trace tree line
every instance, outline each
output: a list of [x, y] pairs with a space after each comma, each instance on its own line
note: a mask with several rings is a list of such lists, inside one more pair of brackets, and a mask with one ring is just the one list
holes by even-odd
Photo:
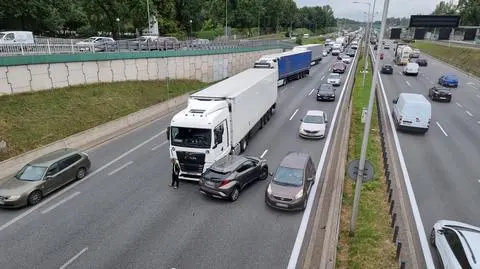
[[476, 26], [480, 25], [480, 0], [458, 0], [458, 5], [452, 2], [442, 1], [436, 5], [433, 15], [460, 15], [461, 19], [460, 20], [460, 25], [465, 26]]
[[33, 31], [36, 35], [53, 36], [89, 36], [103, 33], [118, 37], [120, 33], [134, 33], [146, 28], [149, 24], [147, 10], [151, 11], [151, 20], [156, 17], [161, 35], [170, 35], [185, 36], [195, 33], [209, 33], [213, 35], [222, 35], [227, 10], [228, 26], [246, 35], [258, 35], [258, 29], [263, 34], [298, 28], [305, 28], [311, 31], [317, 32], [328, 27], [334, 27], [336, 23], [332, 9], [329, 5], [324, 6], [306, 7], [298, 8], [293, 0], [107, 0], [6, 0], [0, 2], [0, 30], [24, 30]]

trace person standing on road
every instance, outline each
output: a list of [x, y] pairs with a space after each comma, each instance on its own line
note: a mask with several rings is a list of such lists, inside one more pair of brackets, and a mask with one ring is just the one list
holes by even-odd
[[178, 162], [176, 159], [172, 159], [172, 181], [170, 185], [170, 186], [175, 188], [176, 190], [179, 186], [179, 179], [180, 167]]

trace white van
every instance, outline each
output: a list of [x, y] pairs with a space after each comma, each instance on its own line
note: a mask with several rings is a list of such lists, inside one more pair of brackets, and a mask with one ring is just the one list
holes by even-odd
[[393, 100], [393, 108], [392, 113], [395, 124], [397, 130], [404, 130], [419, 131], [425, 133], [428, 131], [431, 119], [431, 104], [424, 96], [420, 94], [406, 93], [401, 93], [398, 97]]
[[406, 75], [411, 75], [418, 76], [419, 70], [419, 65], [416, 63], [409, 63], [404, 67], [403, 74]]
[[30, 31], [2, 31], [4, 32], [0, 32], [0, 44], [34, 44], [34, 40], [33, 33]]

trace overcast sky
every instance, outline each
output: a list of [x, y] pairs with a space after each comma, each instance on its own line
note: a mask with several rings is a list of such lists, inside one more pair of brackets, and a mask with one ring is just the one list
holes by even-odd
[[[315, 6], [330, 5], [334, 11], [335, 17], [341, 17], [353, 19], [359, 21], [364, 21], [364, 15], [362, 11], [368, 11], [368, 6], [364, 4], [357, 4], [351, 3], [356, 0], [294, 0], [296, 1], [298, 7], [307, 6]], [[431, 13], [435, 8], [436, 4], [440, 2], [440, 0], [390, 0], [388, 13], [388, 17], [407, 17], [418, 14], [426, 15]], [[377, 0], [375, 10], [380, 13], [374, 18], [380, 21], [384, 0]], [[371, 2], [373, 6], [374, 0], [357, 0], [360, 1]], [[455, 4], [458, 0], [454, 0]]]

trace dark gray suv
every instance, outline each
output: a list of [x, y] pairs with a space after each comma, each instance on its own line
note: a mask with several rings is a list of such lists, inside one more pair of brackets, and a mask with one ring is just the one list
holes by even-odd
[[268, 166], [265, 160], [256, 157], [232, 155], [228, 155], [214, 163], [201, 177], [199, 183], [201, 193], [217, 198], [224, 199], [228, 199], [235, 202], [238, 198], [242, 189], [249, 184], [258, 180], [265, 180], [268, 176]]
[[296, 152], [293, 152], [286, 155], [282, 160], [267, 188], [265, 192], [265, 200], [266, 204], [272, 207], [285, 210], [304, 210], [307, 205], [309, 195], [315, 179], [316, 169], [311, 158], [308, 154]]

